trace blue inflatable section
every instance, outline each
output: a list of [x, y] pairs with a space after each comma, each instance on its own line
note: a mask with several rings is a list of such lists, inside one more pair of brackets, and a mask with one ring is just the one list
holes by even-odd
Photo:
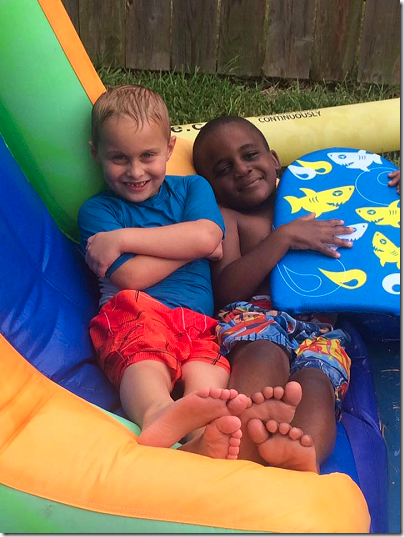
[[316, 252], [288, 251], [271, 275], [271, 295], [276, 308], [297, 313], [316, 311], [378, 313], [400, 315], [400, 200], [395, 188], [388, 187], [389, 173], [398, 169], [395, 165], [379, 155], [356, 149], [330, 148], [308, 154], [290, 164], [282, 176], [277, 194], [274, 218], [274, 228], [314, 212], [318, 220], [340, 219], [355, 230], [352, 234], [340, 237], [351, 240], [353, 248], [339, 248], [340, 257], [335, 259]]
[[61, 233], [42, 202], [25, 177], [0, 136], [0, 179], [1, 185], [0, 218], [0, 292], [1, 296], [0, 321], [1, 332], [20, 354], [46, 376], [83, 398], [109, 410], [115, 410], [119, 405], [119, 397], [95, 362], [88, 334], [88, 325], [97, 310], [98, 292], [97, 283], [86, 266], [75, 245]]
[[[95, 363], [88, 330], [90, 320], [98, 310], [98, 295], [97, 282], [88, 269], [75, 244], [64, 236], [50, 216], [46, 208], [25, 177], [0, 136], [0, 182], [2, 195], [0, 203], [0, 255], [2, 260], [0, 272], [0, 297], [2, 306], [0, 310], [0, 329], [5, 338], [33, 365], [46, 376], [86, 400], [112, 412], [121, 413], [118, 394]], [[358, 483], [367, 500], [372, 520], [371, 532], [387, 533], [387, 466], [385, 445], [379, 428], [370, 362], [361, 336], [349, 321], [343, 321], [342, 327], [351, 333], [352, 343], [348, 351], [353, 360], [351, 385], [344, 402], [342, 422], [338, 426], [336, 449], [321, 469], [321, 473], [346, 472]]]

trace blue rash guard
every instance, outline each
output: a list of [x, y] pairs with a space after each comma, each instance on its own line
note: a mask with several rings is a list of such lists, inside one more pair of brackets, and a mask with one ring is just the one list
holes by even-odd
[[[195, 175], [183, 176], [167, 176], [156, 195], [140, 203], [135, 203], [122, 199], [109, 190], [98, 194], [87, 200], [80, 209], [78, 219], [81, 237], [81, 250], [85, 252], [88, 238], [99, 232], [131, 227], [144, 228], [164, 226], [183, 222], [207, 219], [216, 223], [224, 231], [224, 222], [209, 183], [202, 177]], [[142, 290], [171, 308], [182, 306], [210, 316], [213, 314], [213, 295], [210, 272], [209, 261], [205, 258], [191, 261], [155, 285]], [[137, 254], [123, 253], [109, 268], [105, 278], [100, 278], [101, 307], [120, 290], [107, 278], [125, 262]]]

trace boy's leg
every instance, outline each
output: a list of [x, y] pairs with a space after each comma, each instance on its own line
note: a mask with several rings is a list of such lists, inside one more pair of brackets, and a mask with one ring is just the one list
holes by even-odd
[[143, 429], [148, 427], [173, 401], [170, 394], [171, 390], [171, 376], [168, 368], [164, 363], [154, 360], [146, 360], [140, 362], [131, 364], [125, 369], [120, 386], [120, 397], [123, 408], [129, 419], [137, 424]]
[[[299, 383], [302, 388], [302, 398], [296, 409], [294, 417], [290, 423], [292, 427], [291, 434], [279, 434], [283, 432], [272, 419], [265, 424], [267, 431], [262, 424], [249, 422], [247, 428], [250, 439], [256, 443], [258, 451], [264, 461], [270, 465], [289, 469], [319, 472], [320, 465], [331, 453], [334, 447], [336, 435], [335, 398], [333, 388], [329, 379], [321, 370], [313, 368], [304, 368], [292, 375], [291, 380]], [[271, 434], [276, 430], [277, 434]]]
[[[224, 416], [235, 417], [235, 413], [243, 411], [250, 402], [248, 398], [240, 395], [236, 391], [216, 387], [212, 388], [206, 386], [195, 391], [174, 402], [170, 395], [171, 387], [171, 378], [168, 368], [164, 363], [154, 360], [145, 360], [140, 362], [132, 364], [125, 369], [120, 386], [120, 394], [123, 407], [129, 418], [141, 426], [142, 432], [139, 438], [139, 442], [146, 445], [169, 447], [194, 430], [205, 426], [217, 418]], [[239, 419], [235, 418], [237, 423], [239, 428]]]
[[[296, 442], [292, 443], [288, 442], [287, 437], [270, 436], [266, 441], [262, 441], [264, 434], [255, 434], [256, 430], [250, 429], [250, 438], [257, 442], [260, 454], [270, 464], [293, 469], [319, 471], [320, 466], [330, 455], [335, 445], [336, 433], [336, 418], [335, 413], [336, 405], [348, 388], [349, 383], [350, 359], [344, 349], [348, 336], [340, 330], [338, 335], [329, 333], [327, 337], [318, 336], [311, 340], [307, 338], [299, 347], [296, 352], [296, 357], [291, 366], [291, 380], [297, 381], [302, 386], [302, 398], [291, 424], [305, 433], [304, 444]], [[312, 442], [311, 446], [306, 441], [306, 435]]]
[[[253, 419], [258, 419], [265, 423], [274, 419], [279, 422], [289, 422], [293, 419], [297, 406], [300, 402], [301, 392], [300, 387], [294, 383], [288, 383], [289, 377], [289, 359], [283, 348], [269, 341], [263, 340], [244, 342], [237, 342], [228, 357], [231, 365], [231, 373], [229, 383], [229, 387], [253, 397], [253, 405], [241, 414], [243, 436], [241, 441], [239, 458], [256, 462], [266, 465], [267, 461], [259, 454], [256, 441], [251, 439], [247, 431], [247, 423]], [[276, 387], [275, 392], [272, 387]]]
[[316, 453], [316, 458], [318, 467], [327, 459], [334, 449], [336, 437], [335, 392], [330, 380], [324, 372], [319, 369], [307, 367], [298, 371], [290, 378], [300, 383], [303, 393], [301, 402], [297, 408], [295, 416], [292, 421], [292, 425], [296, 426], [312, 437]]
[[239, 394], [234, 390], [227, 389], [229, 374], [227, 370], [222, 367], [203, 361], [191, 360], [184, 364], [182, 370], [182, 381], [184, 388], [184, 397], [197, 393], [202, 387], [210, 386], [215, 391], [219, 390], [224, 394], [237, 395], [228, 401], [227, 406], [231, 414], [219, 417], [215, 419], [205, 427], [196, 429], [186, 436], [188, 441], [179, 449], [185, 451], [192, 452], [216, 458], [236, 459], [238, 455], [241, 436], [241, 421], [237, 416], [247, 408], [252, 402], [243, 394]]

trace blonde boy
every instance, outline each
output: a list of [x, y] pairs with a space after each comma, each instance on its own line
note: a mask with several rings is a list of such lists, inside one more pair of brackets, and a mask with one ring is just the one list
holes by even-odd
[[[239, 415], [251, 404], [250, 398], [226, 388], [229, 377], [229, 363], [220, 353], [215, 338], [216, 321], [211, 318], [213, 311], [213, 298], [208, 258], [220, 258], [224, 224], [210, 185], [200, 176], [166, 176], [166, 164], [174, 149], [175, 137], [171, 136], [169, 115], [165, 103], [157, 93], [141, 86], [129, 85], [111, 89], [100, 96], [93, 108], [91, 152], [101, 166], [109, 189], [85, 201], [78, 214], [82, 248], [86, 253], [86, 261], [100, 279], [101, 309], [90, 325], [90, 333], [100, 366], [113, 384], [119, 388], [122, 405], [128, 417], [142, 427], [141, 443], [154, 446], [168, 447], [186, 436], [189, 440], [181, 449], [219, 458], [237, 458], [241, 435]], [[174, 386], [181, 382], [184, 396], [174, 402], [171, 394]]]

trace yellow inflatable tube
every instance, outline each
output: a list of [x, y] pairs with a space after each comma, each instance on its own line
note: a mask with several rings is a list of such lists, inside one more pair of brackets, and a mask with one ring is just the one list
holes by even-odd
[[[280, 114], [246, 118], [259, 128], [266, 138], [270, 147], [276, 151], [280, 159], [282, 166], [286, 166], [304, 154], [329, 147], [341, 147], [358, 148], [377, 153], [381, 153], [400, 150], [400, 98], [393, 99], [295, 112], [287, 112]], [[172, 132], [180, 139], [189, 143], [179, 142], [179, 151], [182, 155], [181, 159], [186, 159], [192, 163], [192, 144], [204, 123], [195, 123], [186, 125], [179, 125], [172, 127]]]

